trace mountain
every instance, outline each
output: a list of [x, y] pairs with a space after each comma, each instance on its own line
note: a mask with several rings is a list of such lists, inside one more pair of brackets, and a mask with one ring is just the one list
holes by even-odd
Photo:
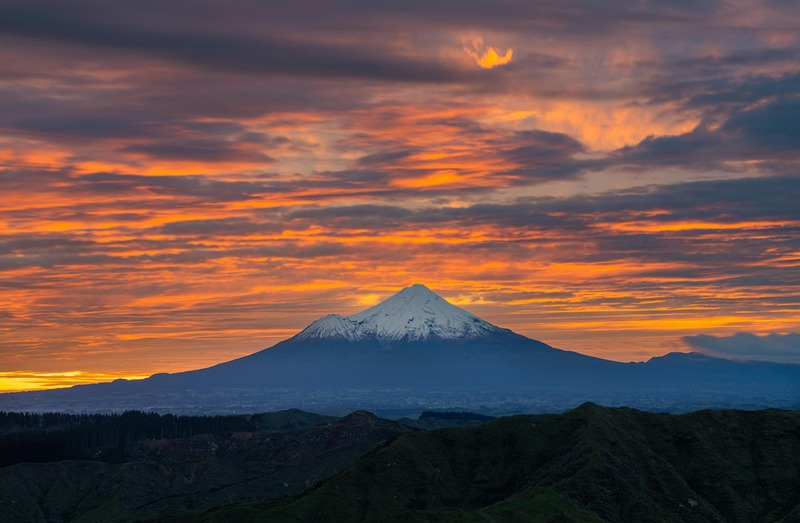
[[360, 458], [355, 464], [306, 494], [284, 503], [246, 503], [209, 511], [201, 517], [177, 518], [173, 521], [236, 522], [263, 521], [284, 522], [348, 521], [415, 522], [554, 522], [709, 523], [791, 522], [800, 520], [800, 411], [702, 411], [681, 415], [654, 414], [626, 408], [606, 408], [589, 403], [559, 415], [514, 415], [477, 426], [404, 434]]
[[343, 339], [348, 341], [371, 340], [386, 342], [436, 340], [473, 340], [511, 332], [495, 326], [462, 309], [451, 304], [421, 284], [414, 284], [389, 298], [381, 303], [350, 317], [332, 314], [314, 322], [295, 337], [298, 341], [307, 340], [324, 340]]
[[612, 372], [623, 365], [575, 353], [559, 350], [493, 325], [464, 310], [449, 303], [422, 285], [412, 285], [379, 304], [353, 316], [328, 315], [314, 322], [297, 335], [266, 350], [206, 369], [168, 376], [185, 384], [214, 384], [218, 386], [234, 382], [274, 388], [401, 389], [415, 390], [474, 389], [480, 387], [505, 390], [539, 388], [555, 384], [565, 370], [582, 379], [573, 386], [582, 387], [597, 371]]
[[800, 405], [800, 365], [726, 361], [697, 354], [671, 354], [642, 363], [619, 363], [561, 350], [489, 323], [441, 298], [424, 286], [416, 284], [353, 316], [329, 315], [317, 320], [293, 337], [257, 353], [208, 368], [173, 374], [157, 374], [145, 380], [75, 387], [55, 391], [0, 395], [0, 410], [119, 410], [149, 408], [163, 411], [212, 412], [275, 410], [294, 407], [340, 414], [358, 407], [385, 414], [399, 416], [432, 408], [479, 407], [489, 414], [563, 410], [589, 400], [611, 405], [627, 405], [650, 409], [685, 411], [708, 407], [790, 407]]

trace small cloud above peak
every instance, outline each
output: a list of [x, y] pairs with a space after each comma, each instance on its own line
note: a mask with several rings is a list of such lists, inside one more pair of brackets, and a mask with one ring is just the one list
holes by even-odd
[[472, 47], [464, 46], [465, 52], [474, 59], [477, 64], [482, 68], [489, 69], [509, 63], [513, 57], [513, 49], [509, 48], [502, 54], [492, 46], [487, 46], [481, 37], [472, 41]]

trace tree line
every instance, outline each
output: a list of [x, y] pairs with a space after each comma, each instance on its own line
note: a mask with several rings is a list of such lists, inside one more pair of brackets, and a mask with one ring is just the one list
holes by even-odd
[[23, 462], [44, 462], [68, 459], [92, 459], [110, 462], [122, 462], [134, 442], [150, 439], [170, 439], [187, 438], [197, 434], [250, 431], [256, 430], [256, 417], [252, 415], [217, 415], [213, 416], [160, 414], [140, 411], [128, 411], [118, 414], [17, 413], [0, 411], [0, 467]]

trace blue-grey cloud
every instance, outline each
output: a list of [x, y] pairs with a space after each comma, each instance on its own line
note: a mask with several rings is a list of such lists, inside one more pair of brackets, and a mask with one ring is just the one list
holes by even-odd
[[248, 200], [267, 191], [267, 187], [263, 182], [253, 181], [220, 181], [211, 177], [198, 175], [170, 176], [159, 175], [155, 176], [148, 176], [129, 174], [121, 174], [106, 172], [99, 172], [77, 177], [74, 184], [69, 187], [68, 192], [79, 193], [93, 193], [127, 195], [133, 196], [137, 193], [145, 193], [171, 195], [179, 198], [198, 199], [210, 201]]
[[690, 132], [674, 136], [648, 137], [637, 145], [625, 147], [615, 152], [606, 164], [647, 166], [651, 168], [658, 166], [678, 166], [695, 169], [710, 168], [729, 170], [728, 162], [766, 161], [781, 162], [784, 170], [797, 167], [792, 165], [800, 159], [800, 98], [777, 98], [753, 108], [732, 111], [723, 125], [713, 129], [702, 125]]
[[328, 42], [305, 42], [296, 39], [278, 38], [263, 33], [257, 38], [244, 36], [231, 32], [222, 35], [216, 32], [194, 32], [180, 29], [179, 25], [169, 30], [161, 30], [157, 24], [147, 27], [125, 24], [117, 15], [113, 21], [103, 20], [89, 10], [92, 6], [104, 12], [100, 5], [70, 6], [58, 3], [42, 2], [34, 5], [25, 3], [8, 4], [0, 7], [0, 34], [19, 36], [118, 50], [136, 51], [216, 69], [249, 73], [372, 79], [406, 82], [455, 82], [467, 79], [476, 73], [451, 67], [446, 64], [405, 58], [401, 56], [375, 52], [374, 46], [344, 45]]
[[[740, 138], [740, 145], [750, 144], [757, 147], [767, 149], [771, 154], [780, 151], [791, 153], [794, 158], [800, 157], [800, 91], [797, 96], [790, 98], [781, 98], [766, 104], [734, 114], [723, 126], [723, 132], [727, 131]], [[799, 80], [796, 88], [800, 89]]]
[[743, 360], [753, 360], [800, 364], [800, 333], [757, 335], [749, 333], [738, 333], [731, 336], [698, 335], [683, 337], [684, 342], [697, 351], [713, 356]]
[[153, 158], [173, 160], [184, 160], [202, 162], [252, 162], [265, 166], [273, 163], [274, 159], [268, 155], [258, 151], [241, 149], [223, 141], [204, 139], [186, 139], [184, 140], [172, 140], [146, 144], [135, 144], [126, 146], [120, 149], [123, 152], [145, 154]]

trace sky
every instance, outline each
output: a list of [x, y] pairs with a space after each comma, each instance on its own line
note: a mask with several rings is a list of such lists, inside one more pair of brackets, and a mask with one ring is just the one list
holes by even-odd
[[486, 320], [557, 347], [620, 361], [640, 361], [669, 352], [694, 350], [725, 357], [800, 363], [800, 5], [792, 0], [568, 1], [382, 0], [320, 1], [184, 0], [0, 1], [0, 390], [37, 389], [200, 368], [255, 352], [291, 336], [324, 314], [357, 312], [416, 282]]

